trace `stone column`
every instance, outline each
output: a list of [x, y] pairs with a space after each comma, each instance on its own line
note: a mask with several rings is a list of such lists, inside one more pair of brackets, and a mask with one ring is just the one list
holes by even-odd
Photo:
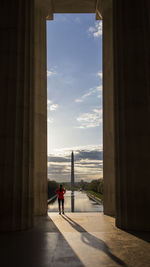
[[34, 93], [34, 153], [34, 215], [43, 215], [47, 213], [48, 184], [47, 183], [47, 58], [46, 35], [46, 19], [52, 19], [52, 6], [50, 0], [35, 0], [35, 12], [34, 35], [34, 86], [35, 84]]
[[33, 46], [34, 24], [34, 15], [33, 0], [6, 0], [1, 2], [0, 17], [1, 32], [0, 51], [1, 64], [0, 73], [1, 84], [0, 95], [0, 231], [17, 230], [25, 229], [31, 227], [33, 222], [33, 110], [34, 106], [33, 91], [34, 86], [33, 82]]
[[113, 19], [112, 0], [98, 0], [97, 5], [96, 15], [97, 19], [103, 19], [103, 167], [104, 189], [104, 213], [108, 215], [115, 216], [115, 157], [114, 134], [114, 74], [113, 51]]
[[150, 14], [150, 4], [148, 0], [140, 1], [139, 2], [127, 0], [126, 1], [114, 0], [114, 41], [115, 91], [115, 135], [116, 157], [116, 225], [124, 229], [145, 230], [150, 230], [150, 218], [149, 214], [150, 192]]

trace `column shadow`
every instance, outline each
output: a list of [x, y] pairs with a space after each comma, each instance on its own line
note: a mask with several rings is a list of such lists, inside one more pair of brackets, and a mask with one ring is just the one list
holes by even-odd
[[83, 263], [80, 260], [68, 243], [65, 239], [62, 234], [53, 222], [48, 216], [39, 216], [35, 218], [35, 225], [32, 229], [23, 231], [13, 232], [0, 233], [0, 266], [5, 267], [15, 266], [16, 267], [46, 267], [63, 266], [68, 267], [72, 266], [84, 267]]
[[107, 244], [102, 240], [94, 236], [88, 232], [80, 225], [73, 220], [68, 216], [66, 215], [62, 215], [62, 218], [68, 222], [75, 230], [81, 233], [81, 238], [82, 242], [89, 246], [93, 247], [94, 248], [102, 251], [111, 259], [116, 263], [120, 265], [121, 266], [127, 267], [127, 266], [124, 261], [123, 261], [112, 253], [109, 248]]

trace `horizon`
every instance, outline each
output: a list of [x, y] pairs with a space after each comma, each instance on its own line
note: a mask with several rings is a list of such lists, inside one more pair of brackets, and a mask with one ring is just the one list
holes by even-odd
[[[102, 147], [94, 146], [89, 146], [88, 148], [78, 147], [77, 148], [73, 150], [74, 154], [74, 170], [75, 182], [80, 182], [78, 181], [83, 180], [89, 182], [96, 179], [100, 179], [103, 178], [103, 152]], [[65, 152], [59, 150], [57, 154], [49, 154], [48, 157], [48, 179], [50, 180], [54, 180], [58, 182], [70, 182], [71, 180], [71, 156], [72, 150], [70, 149], [66, 149]]]

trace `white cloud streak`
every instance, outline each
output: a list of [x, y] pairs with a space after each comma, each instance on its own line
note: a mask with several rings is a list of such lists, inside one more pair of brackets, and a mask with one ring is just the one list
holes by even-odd
[[81, 114], [78, 118], [77, 116], [77, 120], [79, 124], [80, 125], [76, 128], [85, 129], [89, 128], [98, 127], [102, 122], [102, 110], [100, 109], [92, 109], [94, 110], [90, 113], [85, 113]]
[[47, 70], [47, 77], [49, 77], [56, 74], [56, 73], [52, 68], [51, 70]]
[[88, 97], [92, 95], [97, 93], [98, 94], [97, 97], [100, 98], [100, 91], [102, 94], [102, 85], [101, 85], [99, 86], [98, 86], [94, 88], [90, 88], [87, 93], [86, 93], [79, 98], [78, 98], [74, 101], [77, 103], [81, 103], [82, 102]]

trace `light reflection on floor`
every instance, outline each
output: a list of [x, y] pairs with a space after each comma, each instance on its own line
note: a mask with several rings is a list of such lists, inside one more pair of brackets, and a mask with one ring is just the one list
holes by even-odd
[[[90, 199], [89, 198], [86, 194], [87, 193], [76, 191], [67, 191], [65, 195], [65, 211], [68, 212], [103, 212], [103, 205], [100, 205], [98, 204], [94, 201]], [[48, 205], [48, 211], [51, 212], [57, 212], [58, 210], [58, 203], [57, 198], [54, 202]]]

